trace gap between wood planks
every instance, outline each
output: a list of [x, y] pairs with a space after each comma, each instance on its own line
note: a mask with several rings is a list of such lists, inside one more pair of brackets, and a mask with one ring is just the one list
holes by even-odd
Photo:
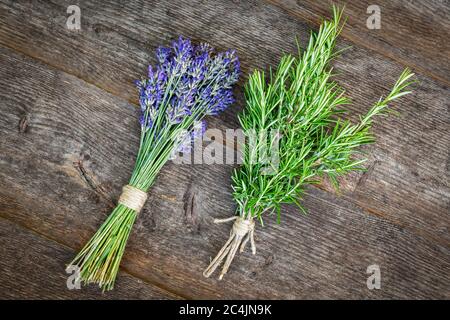
[[[50, 62], [29, 54], [21, 50], [11, 46], [4, 44], [1, 45], [5, 47], [20, 53], [43, 64], [72, 76], [103, 91], [104, 91], [119, 99], [123, 100], [129, 103], [136, 108], [138, 108], [134, 99], [129, 99], [122, 97], [118, 94], [104, 87], [93, 82], [87, 80], [57, 66], [50, 63]], [[394, 220], [388, 218], [387, 215], [373, 208], [365, 206], [361, 201], [358, 201], [351, 197], [345, 196], [343, 197], [367, 214], [375, 216], [395, 225], [402, 228], [405, 226], [398, 221]], [[424, 238], [439, 244], [440, 245], [446, 245], [446, 242], [439, 239], [414, 232], [414, 230], [411, 230], [416, 236]], [[335, 193], [325, 186], [319, 185], [313, 185], [312, 187], [334, 194]], [[86, 179], [77, 167], [77, 170], [85, 182], [88, 187], [98, 194], [99, 192], [94, 189]], [[89, 179], [95, 178], [95, 174], [91, 173], [89, 175]], [[381, 85], [376, 86], [388, 90], [388, 88]], [[223, 143], [224, 146], [227, 147], [227, 143]], [[132, 39], [132, 40], [139, 41], [139, 40]], [[265, 0], [270, 1], [272, 0]]]
[[[171, 295], [177, 298], [182, 299], [186, 299], [188, 300], [192, 298], [170, 289], [163, 285], [158, 283], [154, 283], [131, 272], [126, 268], [120, 265], [120, 270], [124, 273], [149, 285], [157, 288], [168, 293], [169, 297]], [[34, 229], [20, 223], [12, 220], [0, 214], [0, 219], [6, 220], [15, 225], [19, 226], [24, 229], [28, 230], [33, 233], [37, 235], [37, 236], [46, 240], [51, 241], [57, 244], [62, 247], [75, 251], [79, 249], [67, 245], [40, 232]]]

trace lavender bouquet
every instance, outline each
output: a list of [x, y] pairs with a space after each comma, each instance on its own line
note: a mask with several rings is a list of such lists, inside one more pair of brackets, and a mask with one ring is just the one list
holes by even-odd
[[135, 81], [139, 91], [141, 112], [140, 120], [141, 134], [140, 145], [135, 166], [128, 184], [124, 187], [116, 207], [107, 219], [70, 264], [79, 266], [81, 281], [85, 283], [96, 283], [105, 291], [113, 288], [120, 263], [132, 226], [147, 197], [147, 193], [163, 165], [177, 152], [189, 152], [193, 138], [203, 134], [205, 130], [205, 123], [203, 119], [206, 115], [217, 115], [233, 103], [232, 86], [237, 82], [240, 71], [240, 63], [234, 51], [228, 51], [215, 54], [212, 47], [205, 43], [193, 46], [190, 40], [180, 37], [178, 41], [174, 41], [170, 47], [159, 47], [156, 52], [158, 63], [156, 68], [148, 67], [148, 78]]

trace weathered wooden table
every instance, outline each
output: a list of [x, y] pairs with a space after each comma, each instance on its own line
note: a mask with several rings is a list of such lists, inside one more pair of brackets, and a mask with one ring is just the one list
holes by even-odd
[[[182, 34], [196, 41], [208, 41], [219, 49], [234, 48], [238, 51], [245, 75], [255, 68], [265, 69], [276, 64], [283, 52], [295, 52], [295, 36], [305, 45], [311, 29], [316, 29], [322, 16], [330, 16], [330, 2], [313, 0], [225, 1], [77, 1], [81, 14], [81, 30], [69, 30], [66, 25], [70, 1], [1, 1], [0, 8], [0, 298], [288, 298], [450, 298], [450, 92], [450, 5], [448, 0], [418, 1], [375, 1], [380, 8], [381, 29], [369, 29], [367, 22], [369, 1], [348, 1], [345, 12], [349, 19], [338, 47], [352, 46], [334, 62], [338, 80], [353, 100], [351, 119], [367, 110], [381, 95], [385, 95], [405, 66], [412, 68], [419, 81], [413, 93], [394, 105], [400, 116], [379, 119], [374, 129], [378, 142], [367, 149], [369, 160], [367, 173], [346, 177], [341, 194], [334, 194], [326, 184], [309, 188], [303, 202], [310, 214], [302, 216], [295, 207], [284, 207], [280, 226], [272, 219], [267, 219], [265, 227], [256, 227], [257, 255], [246, 252], [238, 256], [224, 280], [203, 278], [202, 272], [227, 237], [230, 225], [213, 225], [213, 217], [228, 217], [234, 213], [230, 182], [233, 165], [165, 165], [150, 193], [148, 202], [133, 228], [115, 290], [102, 294], [95, 286], [70, 291], [66, 285], [65, 266], [105, 219], [130, 175], [138, 146], [139, 133], [137, 94], [132, 81], [145, 74], [148, 63], [154, 63], [153, 49]], [[236, 114], [244, 105], [242, 89], [246, 77], [242, 77], [236, 92], [238, 102], [218, 118], [209, 120], [209, 128], [238, 128]], [[370, 290], [366, 284], [369, 265], [379, 265], [381, 272], [381, 289]]]

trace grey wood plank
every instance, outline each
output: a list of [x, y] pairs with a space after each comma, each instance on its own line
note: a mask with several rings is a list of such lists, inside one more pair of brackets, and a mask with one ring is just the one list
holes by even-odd
[[[168, 162], [151, 190], [148, 201], [133, 230], [122, 264], [128, 272], [180, 296], [193, 298], [449, 298], [450, 257], [448, 246], [442, 245], [379, 217], [367, 214], [351, 202], [315, 188], [309, 189], [303, 201], [310, 214], [302, 217], [295, 208], [285, 207], [281, 225], [275, 225], [274, 219], [268, 218], [264, 229], [258, 226], [257, 237], [258, 252], [255, 257], [247, 252], [239, 256], [223, 281], [203, 278], [202, 271], [226, 239], [230, 225], [214, 225], [211, 218], [231, 216], [234, 211], [230, 185], [231, 166], [213, 165], [178, 165]], [[137, 111], [134, 106], [79, 79], [3, 47], [0, 52], [1, 71], [0, 124], [0, 181], [0, 215], [74, 249], [79, 249], [105, 218], [131, 172], [138, 143]], [[366, 268], [372, 264], [380, 265], [382, 272], [382, 289], [371, 291], [366, 287]], [[119, 277], [118, 285], [125, 280]]]
[[[347, 28], [343, 30], [342, 36], [358, 45], [366, 47], [381, 53], [390, 58], [415, 69], [433, 78], [439, 79], [448, 85], [450, 84], [450, 45], [447, 39], [450, 37], [450, 6], [448, 1], [423, 1], [383, 0], [375, 2], [369, 0], [351, 1], [326, 1], [304, 0], [300, 1], [290, 0], [266, 0], [278, 6], [294, 16], [312, 23], [318, 25], [324, 16], [330, 16], [330, 8], [332, 3], [345, 7], [345, 14], [348, 18]], [[366, 13], [370, 5], [377, 5], [380, 11], [380, 29], [368, 29], [367, 20], [374, 12]]]
[[[220, 49], [233, 47], [238, 49], [245, 74], [256, 68], [266, 68], [276, 64], [283, 52], [295, 52], [295, 36], [299, 36], [300, 43], [306, 44], [311, 26], [274, 5], [259, 1], [231, 2], [198, 1], [188, 2], [180, 0], [170, 2], [148, 1], [119, 2], [113, 1], [79, 1], [82, 12], [82, 31], [70, 32], [65, 26], [68, 1], [39, 2], [27, 1], [3, 2], [0, 8], [4, 17], [0, 23], [0, 43], [61, 69], [133, 103], [138, 99], [131, 81], [143, 74], [148, 61], [155, 62], [150, 52], [157, 46], [180, 34], [212, 43]], [[345, 199], [356, 203], [367, 211], [444, 245], [450, 242], [448, 212], [450, 207], [449, 134], [450, 118], [448, 108], [450, 97], [448, 87], [425, 76], [418, 75], [419, 84], [414, 88], [414, 94], [395, 104], [395, 109], [401, 112], [401, 116], [380, 120], [374, 129], [379, 142], [366, 150], [369, 154], [368, 174], [345, 177], [342, 182]], [[349, 118], [354, 119], [387, 92], [403, 69], [402, 65], [374, 51], [356, 46], [344, 52], [335, 64], [339, 82], [354, 101]], [[210, 120], [210, 127], [238, 127], [235, 114], [244, 105], [241, 87], [236, 90], [238, 102], [217, 120]], [[353, 43], [343, 40], [339, 47], [345, 47]], [[349, 8], [351, 18], [356, 9]], [[442, 59], [438, 51], [436, 59]]]
[[68, 278], [71, 274], [64, 272], [67, 262], [75, 252], [71, 249], [0, 217], [0, 253], [2, 258], [0, 262], [0, 299], [121, 299], [175, 299], [179, 297], [120, 271], [121, 282], [117, 284], [114, 291], [103, 293], [95, 286], [79, 289], [73, 287], [69, 289], [67, 285]]

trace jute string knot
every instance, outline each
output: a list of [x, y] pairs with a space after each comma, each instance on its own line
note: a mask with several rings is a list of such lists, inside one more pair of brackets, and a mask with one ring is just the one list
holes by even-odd
[[[238, 235], [243, 237], [244, 236], [249, 232], [253, 232], [255, 224], [253, 220], [246, 220], [239, 217], [237, 218], [236, 218], [234, 223], [233, 226], [233, 231]], [[214, 222], [217, 223], [222, 223], [220, 222], [216, 222], [217, 220]]]
[[125, 185], [122, 189], [122, 193], [119, 198], [118, 202], [123, 205], [127, 207], [136, 211], [136, 213], [139, 213], [144, 205], [147, 199], [147, 193], [137, 188], [130, 185]]
[[204, 277], [208, 277], [219, 267], [223, 260], [225, 260], [224, 265], [218, 279], [220, 279], [220, 281], [227, 272], [232, 261], [239, 247], [242, 253], [248, 241], [250, 241], [251, 245], [252, 253], [256, 255], [256, 247], [254, 239], [254, 232], [255, 224], [252, 218], [246, 219], [239, 216], [234, 216], [234, 217], [223, 219], [215, 219], [214, 223], [218, 224], [235, 220], [235, 221], [231, 230], [229, 238], [225, 244], [216, 256], [211, 262], [207, 269], [203, 273]]

